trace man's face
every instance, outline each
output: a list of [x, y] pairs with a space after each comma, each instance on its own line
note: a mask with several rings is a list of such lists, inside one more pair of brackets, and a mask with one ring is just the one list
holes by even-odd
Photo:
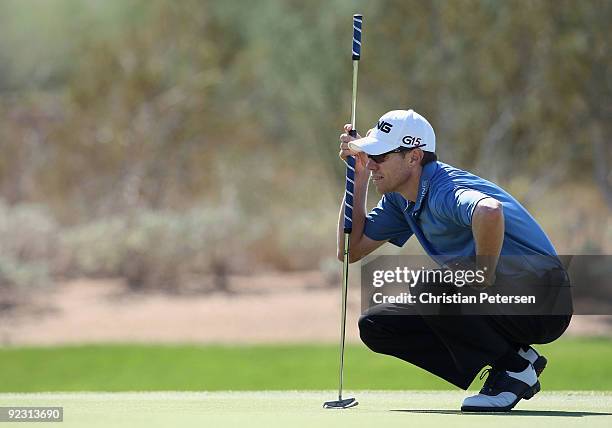
[[399, 191], [402, 186], [407, 183], [415, 172], [414, 162], [410, 162], [411, 153], [406, 152], [402, 153], [390, 153], [385, 156], [383, 161], [377, 162], [369, 157], [365, 167], [370, 171], [372, 180], [378, 192], [382, 194]]

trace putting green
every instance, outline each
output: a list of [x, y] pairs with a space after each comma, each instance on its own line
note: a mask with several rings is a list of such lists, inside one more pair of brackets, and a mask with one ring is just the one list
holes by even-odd
[[[530, 401], [523, 401], [510, 414], [461, 414], [458, 410], [465, 392], [422, 392], [418, 391], [386, 392], [359, 391], [345, 394], [345, 398], [355, 396], [360, 403], [357, 407], [345, 410], [321, 409], [322, 402], [335, 399], [334, 391], [305, 392], [279, 391], [261, 392], [213, 392], [79, 393], [50, 393], [0, 394], [0, 406], [64, 406], [64, 427], [165, 427], [169, 426], [188, 427], [224, 427], [228, 426], [271, 427], [337, 427], [341, 426], [362, 427], [382, 426], [386, 428], [398, 426], [438, 427], [452, 424], [453, 428], [470, 427], [513, 427], [520, 423], [531, 426], [582, 427], [612, 427], [612, 392], [543, 392]], [[41, 427], [40, 423], [19, 423], [20, 427], [28, 426]]]

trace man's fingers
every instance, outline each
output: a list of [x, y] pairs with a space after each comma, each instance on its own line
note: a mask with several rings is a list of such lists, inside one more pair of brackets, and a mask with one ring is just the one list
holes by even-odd
[[345, 124], [343, 128], [345, 132], [339, 135], [340, 147], [339, 156], [342, 160], [346, 160], [347, 156], [358, 156], [360, 152], [357, 152], [349, 148], [348, 143], [356, 139], [361, 138], [358, 134], [356, 138], [348, 134], [352, 129], [352, 124]]
[[362, 153], [352, 150], [349, 146], [348, 141], [344, 142], [341, 142], [340, 147], [339, 156], [344, 160], [349, 156], [358, 156]]
[[349, 135], [345, 133], [344, 133], [339, 136], [340, 143], [346, 143], [354, 139], [354, 138]]
[[350, 156], [356, 156], [356, 153], [353, 152], [348, 150], [340, 150], [339, 153], [339, 157], [344, 161]]
[[355, 153], [349, 150], [345, 149], [341, 149], [339, 152], [339, 155], [342, 160], [347, 160], [345, 159], [349, 156], [354, 156], [355, 154]]
[[361, 137], [358, 133], [355, 138], [347, 133], [342, 133], [344, 134], [340, 134], [339, 139], [342, 142], [347, 142], [355, 140], [361, 138]]

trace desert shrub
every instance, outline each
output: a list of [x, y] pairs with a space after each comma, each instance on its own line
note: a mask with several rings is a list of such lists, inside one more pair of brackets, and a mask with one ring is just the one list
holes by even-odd
[[[124, 276], [132, 289], [154, 288], [171, 290], [179, 288], [198, 275], [212, 275], [222, 276], [229, 272], [240, 272], [246, 264], [243, 248], [248, 242], [249, 233], [238, 234], [237, 211], [221, 206], [201, 206], [184, 212], [143, 210], [130, 215], [107, 218], [71, 228], [64, 233], [62, 240], [64, 270], [74, 275], [99, 276]], [[217, 278], [216, 283], [221, 284], [223, 279]]]
[[22, 289], [37, 286], [45, 286], [51, 283], [50, 273], [52, 262], [57, 246], [58, 226], [47, 210], [37, 205], [25, 204], [9, 206], [0, 198], [0, 287]]
[[36, 263], [34, 262], [21, 262], [15, 259], [5, 256], [0, 256], [0, 289], [13, 289], [12, 291], [21, 293], [26, 292], [33, 288], [52, 284], [51, 283], [48, 266], [45, 262]]

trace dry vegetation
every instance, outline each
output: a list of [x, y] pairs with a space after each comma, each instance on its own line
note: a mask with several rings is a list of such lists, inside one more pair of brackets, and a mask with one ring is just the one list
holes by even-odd
[[[226, 289], [228, 274], [275, 270], [334, 269], [334, 231], [343, 173], [335, 152], [338, 130], [348, 117], [350, 92], [349, 30], [354, 1], [300, 3], [262, 0], [255, 15], [239, 2], [142, 0], [94, 2], [59, 0], [38, 3], [35, 15], [31, 3], [13, 0], [0, 2], [0, 241], [0, 290], [6, 302], [19, 300], [19, 294], [65, 277], [123, 277], [131, 289], [189, 289], [202, 275], [215, 275], [203, 289]], [[612, 16], [612, 2], [482, 1], [456, 2], [387, 1], [357, 3], [366, 18], [357, 125], [362, 128], [392, 107], [412, 107], [428, 116], [437, 130], [441, 159], [501, 183], [526, 204], [550, 234], [560, 253], [610, 253], [612, 249], [610, 150], [612, 138], [610, 100], [612, 94], [608, 29]]]

